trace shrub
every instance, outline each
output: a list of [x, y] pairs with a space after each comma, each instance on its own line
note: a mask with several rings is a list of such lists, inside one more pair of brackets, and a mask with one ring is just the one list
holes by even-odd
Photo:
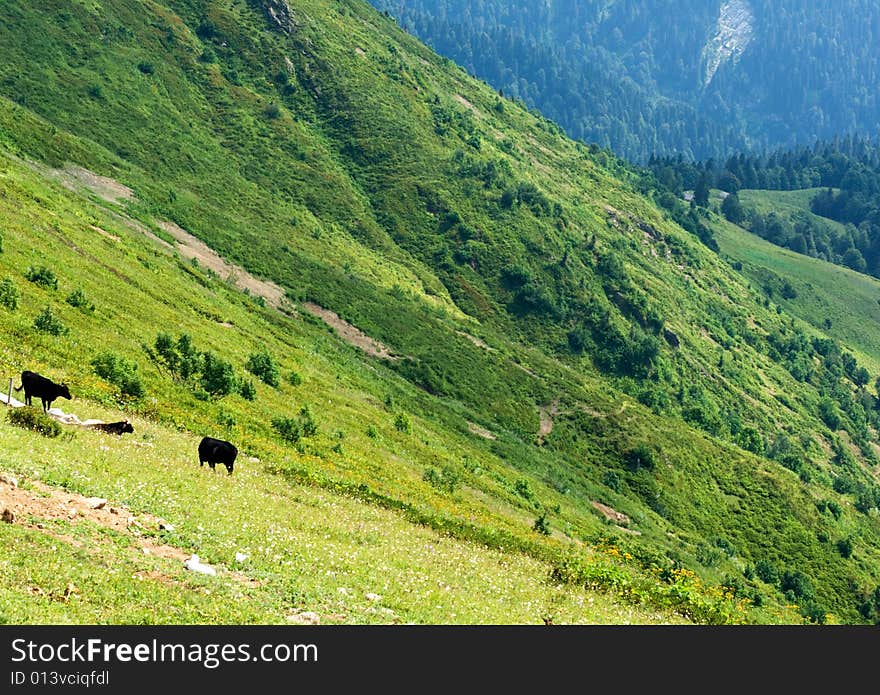
[[38, 432], [40, 434], [47, 437], [58, 437], [61, 433], [62, 429], [59, 423], [41, 410], [33, 407], [26, 406], [9, 410], [8, 419], [12, 425]]
[[49, 306], [46, 306], [37, 316], [34, 321], [34, 327], [38, 330], [57, 337], [69, 333], [69, 329], [56, 317]]
[[155, 69], [152, 63], [143, 61], [138, 64], [138, 68], [142, 73], [146, 75], [150, 75], [154, 74]]
[[771, 562], [762, 558], [755, 563], [755, 573], [760, 580], [768, 584], [774, 585], [779, 581], [780, 575], [778, 568]]
[[31, 282], [47, 289], [55, 290], [58, 286], [58, 282], [57, 278], [52, 270], [43, 266], [37, 268], [29, 267], [25, 274], [26, 279]]
[[269, 386], [277, 388], [280, 383], [280, 378], [278, 365], [270, 354], [265, 350], [258, 353], [254, 353], [249, 356], [245, 366], [247, 370]]
[[196, 350], [189, 335], [185, 333], [180, 334], [176, 341], [168, 334], [160, 332], [157, 336], [154, 345], [154, 358], [158, 363], [163, 365], [171, 372], [174, 377], [185, 381], [201, 371], [203, 363], [203, 355]]
[[365, 433], [368, 438], [373, 439], [377, 439], [379, 435], [378, 431], [376, 429], [373, 425], [368, 425]]
[[617, 471], [609, 470], [603, 474], [602, 481], [604, 485], [615, 492], [620, 492], [621, 486], [621, 478]]
[[281, 112], [280, 107], [274, 102], [269, 104], [265, 107], [263, 112], [266, 117], [271, 120], [276, 120], [281, 116]]
[[93, 312], [95, 309], [95, 305], [88, 300], [82, 289], [78, 288], [70, 293], [65, 300], [69, 305], [87, 312]]
[[303, 437], [309, 437], [317, 434], [318, 428], [316, 423], [308, 406], [303, 406], [300, 411], [299, 418], [283, 417], [279, 416], [272, 419], [271, 424], [273, 428], [282, 438], [291, 443], [296, 443]]
[[633, 471], [637, 471], [641, 469], [653, 470], [656, 465], [656, 454], [647, 444], [640, 444], [624, 453], [624, 460], [628, 468]]
[[460, 477], [457, 471], [449, 466], [444, 466], [441, 471], [433, 467], [426, 469], [423, 475], [423, 479], [435, 488], [452, 494], [458, 487], [460, 483]]
[[534, 503], [536, 501], [535, 496], [527, 480], [520, 478], [515, 481], [514, 486], [514, 492], [522, 498]]
[[276, 417], [271, 420], [271, 424], [274, 430], [285, 440], [292, 443], [297, 443], [302, 436], [302, 429], [298, 421], [293, 418], [287, 417]]
[[12, 281], [8, 278], [4, 278], [0, 283], [0, 304], [10, 311], [15, 311], [18, 307], [20, 296], [18, 289]]
[[300, 413], [300, 422], [302, 429], [303, 436], [313, 436], [317, 434], [318, 428], [316, 421], [314, 419], [309, 407], [306, 405], [301, 408]]
[[232, 364], [209, 351], [204, 353], [200, 381], [202, 388], [211, 395], [216, 397], [228, 395], [236, 389], [237, 382]]
[[536, 518], [533, 526], [533, 530], [543, 535], [549, 536], [551, 532], [547, 519], [545, 514], [542, 514]]
[[400, 413], [395, 417], [394, 424], [395, 427], [399, 432], [408, 433], [411, 431], [410, 421], [408, 417], [405, 413]]
[[289, 384], [293, 386], [298, 386], [302, 384], [303, 380], [300, 374], [294, 370], [291, 370], [287, 375], [286, 379]]
[[255, 385], [252, 379], [242, 379], [239, 383], [238, 390], [239, 394], [246, 400], [251, 401], [255, 401], [257, 393]]
[[134, 398], [141, 398], [147, 393], [138, 373], [138, 364], [111, 352], [102, 352], [92, 359], [91, 364], [96, 374], [118, 388], [122, 396]]

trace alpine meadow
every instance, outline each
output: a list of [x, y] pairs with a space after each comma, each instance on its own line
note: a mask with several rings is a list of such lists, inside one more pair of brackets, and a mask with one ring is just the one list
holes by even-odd
[[[705, 205], [689, 205], [652, 170], [626, 162], [604, 147], [569, 138], [557, 124], [468, 74], [363, 0], [36, 0], [0, 6], [0, 390], [4, 401], [23, 401], [21, 372], [34, 371], [70, 389], [48, 406], [0, 407], [0, 621], [10, 624], [752, 624], [880, 624], [880, 328], [880, 282], [874, 277], [766, 242], [723, 216], [715, 180]], [[236, 445], [235, 464], [201, 465], [198, 443], [207, 435]], [[755, 190], [738, 198], [755, 209], [805, 204], [779, 191]], [[127, 421], [133, 430], [114, 435], [94, 425]]]

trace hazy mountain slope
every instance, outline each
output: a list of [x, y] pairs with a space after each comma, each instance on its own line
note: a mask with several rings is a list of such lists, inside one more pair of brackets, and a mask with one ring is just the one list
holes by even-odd
[[398, 18], [407, 29], [507, 95], [519, 98], [564, 126], [572, 137], [606, 146], [631, 159], [645, 161], [652, 155], [681, 154], [690, 159], [725, 158], [735, 152], [806, 143], [844, 133], [877, 133], [878, 105], [875, 93], [878, 65], [874, 44], [880, 24], [877, 4], [860, 0], [809, 2], [802, 0], [707, 0], [686, 5], [668, 0], [601, 2], [572, 1], [535, 3], [512, 0], [445, 0], [441, 2], [373, 0], [372, 4]]
[[[174, 222], [246, 269], [287, 289], [292, 311], [306, 298], [336, 312], [399, 356], [363, 362], [350, 351], [334, 352], [316, 370], [324, 386], [312, 409], [328, 441], [317, 449], [285, 445], [268, 423], [291, 408], [278, 399], [204, 404], [193, 396], [171, 410], [136, 402], [129, 406], [142, 415], [197, 431], [232, 410], [241, 436], [272, 443], [263, 459], [298, 482], [344, 491], [436, 529], [498, 548], [514, 548], [555, 567], [555, 577], [574, 584], [613, 584], [614, 575], [600, 575], [574, 540], [595, 548], [625, 548], [661, 606], [676, 567], [690, 568], [712, 585], [724, 584], [737, 600], [798, 603], [809, 619], [874, 620], [862, 607], [878, 583], [874, 424], [844, 417], [832, 431], [819, 415], [829, 383], [844, 406], [856, 390], [839, 368], [840, 354], [821, 357], [800, 327], [636, 190], [637, 175], [619, 161], [563, 137], [556, 125], [528, 113], [435, 55], [361, 2], [171, 2], [146, 6], [117, 0], [100, 8], [46, 2], [5, 8], [2, 40], [9, 58], [0, 68], [1, 103], [0, 144], [20, 157], [59, 167], [70, 161], [132, 188], [126, 211], [170, 240], [155, 221]], [[55, 371], [74, 354], [84, 379], [101, 331], [38, 343], [29, 329], [40, 302], [33, 299], [6, 364], [14, 373], [30, 354]], [[164, 321], [145, 308], [141, 333], [122, 335], [116, 351], [141, 361]], [[214, 349], [240, 366], [247, 356], [239, 338], [219, 331], [226, 339]], [[592, 502], [601, 502], [629, 516], [631, 534], [608, 524]], [[336, 454], [331, 434], [343, 412], [342, 431], [366, 433]], [[184, 389], [160, 371], [148, 374], [150, 387], [178, 395]], [[375, 449], [367, 427], [396, 438], [394, 448]], [[6, 267], [17, 285], [27, 287], [21, 260]], [[30, 238], [34, 264], [41, 249], [21, 218], [18, 238]], [[365, 402], [382, 413], [384, 432], [361, 411]], [[711, 604], [701, 620], [727, 620], [726, 609]], [[833, 446], [857, 441], [848, 457], [832, 459]], [[353, 381], [345, 396], [331, 395], [344, 374]], [[807, 380], [788, 358], [815, 365]], [[56, 295], [45, 295], [56, 311], [68, 311]], [[189, 323], [194, 336], [212, 310]], [[783, 357], [779, 343], [795, 346]], [[312, 364], [306, 351], [296, 364]]]

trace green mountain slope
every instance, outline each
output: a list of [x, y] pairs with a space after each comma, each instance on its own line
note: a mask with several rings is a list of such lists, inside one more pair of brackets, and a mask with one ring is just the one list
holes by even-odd
[[[800, 326], [637, 191], [637, 175], [621, 163], [563, 137], [557, 126], [528, 113], [441, 59], [361, 2], [173, 2], [138, 4], [117, 0], [101, 6], [45, 2], [6, 6], [0, 28], [8, 59], [0, 68], [0, 145], [5, 149], [3, 271], [22, 298], [14, 312], [5, 311], [4, 374], [33, 368], [74, 382], [85, 406], [110, 408], [118, 396], [104, 351], [137, 363], [146, 395], [123, 399], [125, 410], [181, 452], [170, 426], [191, 435], [224, 430], [258, 460], [252, 484], [316, 488], [392, 512], [383, 523], [407, 522], [532, 563], [564, 586], [615, 589], [659, 611], [673, 608], [699, 622], [873, 621], [872, 593], [880, 583], [874, 422], [850, 407], [860, 392], [844, 370], [841, 351], [809, 341]], [[133, 490], [105, 479], [95, 455], [68, 472], [56, 454], [31, 468], [20, 458], [14, 467], [91, 494], [115, 494], [146, 511], [166, 516], [204, 490], [187, 475], [138, 487], [136, 464], [125, 470]], [[189, 233], [250, 274], [281, 287], [267, 302], [241, 296], [227, 266], [218, 274], [176, 259], [143, 229], [169, 244]], [[302, 385], [240, 387], [247, 362], [262, 347]], [[331, 310], [393, 355], [373, 358], [333, 337], [312, 313]], [[394, 611], [408, 619], [442, 622], [526, 620], [522, 613], [420, 612], [417, 602], [400, 601]], [[181, 531], [180, 545], [220, 552], [218, 526], [195, 522]], [[182, 331], [190, 335], [196, 353], [213, 353], [191, 376], [172, 346]], [[316, 581], [286, 570], [289, 547], [267, 577], [269, 591]], [[33, 322], [46, 305], [71, 331], [46, 337]], [[376, 581], [382, 570], [368, 561], [344, 563], [341, 574]], [[56, 268], [58, 291], [29, 282], [44, 263]], [[63, 300], [78, 286], [97, 308], [86, 314]], [[88, 207], [54, 182], [104, 193]], [[240, 509], [259, 502], [249, 487], [235, 493]], [[408, 548], [391, 554], [405, 564]]]

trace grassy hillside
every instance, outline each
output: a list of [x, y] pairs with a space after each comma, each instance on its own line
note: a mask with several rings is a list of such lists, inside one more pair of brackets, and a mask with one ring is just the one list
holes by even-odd
[[[743, 264], [745, 273], [760, 287], [778, 287], [773, 297], [785, 310], [812, 325], [815, 329], [827, 332], [858, 353], [860, 358], [876, 373], [880, 367], [880, 337], [876, 328], [880, 315], [880, 283], [870, 276], [777, 246], [718, 218], [714, 227], [722, 253]], [[768, 209], [785, 210], [785, 200], [799, 201], [804, 207], [795, 202], [791, 208], [808, 214], [810, 197], [799, 192], [744, 191], [740, 195], [744, 205], [760, 207], [758, 192]], [[779, 283], [776, 277], [788, 280], [795, 289], [796, 297], [785, 297], [778, 290]], [[838, 223], [818, 217], [831, 226]]]
[[[72, 383], [78, 415], [131, 413], [145, 456], [108, 464], [109, 452], [87, 444], [89, 433], [32, 445], [39, 456], [11, 459], [12, 471], [165, 517], [175, 528], [174, 544], [219, 564], [244, 545], [265, 595], [245, 610], [257, 621], [284, 605], [323, 611], [342, 600], [339, 622], [389, 618], [332, 596], [340, 588], [397, 596], [388, 608], [403, 620], [446, 622], [529, 621], [522, 609], [426, 608], [425, 594], [388, 586], [388, 561], [427, 581], [475, 592], [452, 559], [433, 562], [415, 549], [426, 538], [446, 538], [449, 555], [516, 564], [480, 576], [525, 583], [501, 593], [543, 608], [560, 591], [560, 621], [667, 621], [670, 609], [699, 622], [874, 621], [880, 550], [874, 421], [838, 347], [809, 341], [797, 321], [635, 191], [630, 170], [601, 151], [566, 140], [553, 123], [536, 118], [439, 58], [362, 2], [114, 2], [101, 5], [38, 2], [5, 7], [0, 32], [8, 60], [0, 67], [3, 243], [0, 266], [18, 306], [0, 311], [5, 336], [0, 364], [9, 377], [26, 367]], [[185, 454], [207, 432], [238, 442], [246, 455], [232, 479], [198, 470]], [[331, 310], [393, 355], [372, 357], [336, 337], [308, 308]], [[174, 244], [188, 232], [243, 270], [214, 274]], [[244, 366], [264, 351], [278, 367], [278, 387], [265, 385]], [[267, 301], [235, 289], [245, 271], [282, 289]], [[612, 592], [599, 612], [578, 614], [585, 588]], [[125, 619], [124, 593], [100, 592], [114, 619]], [[33, 572], [33, 554], [8, 551], [6, 562]], [[336, 532], [317, 525], [333, 509], [343, 516]], [[315, 521], [303, 529], [291, 510], [304, 506]], [[375, 520], [375, 535], [359, 530], [361, 514]], [[33, 527], [20, 542], [48, 542]], [[43, 266], [54, 269], [59, 286], [44, 282]], [[12, 446], [25, 435], [4, 427]], [[9, 581], [7, 597], [27, 589]], [[209, 599], [201, 620], [220, 607]], [[42, 619], [25, 611], [9, 619]]]

